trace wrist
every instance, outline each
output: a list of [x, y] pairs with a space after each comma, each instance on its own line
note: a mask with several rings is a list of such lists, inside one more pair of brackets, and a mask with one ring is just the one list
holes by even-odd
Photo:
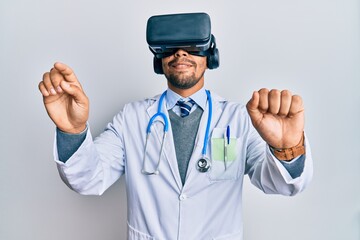
[[78, 127], [77, 127], [65, 129], [63, 129], [59, 127], [57, 128], [64, 133], [71, 134], [80, 134], [86, 131], [87, 130], [87, 126], [86, 124]]
[[289, 161], [301, 155], [305, 154], [305, 150], [304, 141], [305, 143], [304, 135], [304, 131], [301, 138], [301, 139], [297, 145], [293, 147], [287, 148], [275, 148], [271, 146], [269, 146], [271, 150], [274, 155], [278, 160]]

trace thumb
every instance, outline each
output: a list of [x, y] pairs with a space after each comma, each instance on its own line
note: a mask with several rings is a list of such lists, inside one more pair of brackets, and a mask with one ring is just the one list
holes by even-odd
[[88, 100], [87, 96], [85, 94], [82, 89], [78, 86], [74, 84], [71, 84], [65, 81], [61, 81], [60, 85], [64, 92], [72, 96], [75, 101], [76, 102], [80, 104], [87, 104]]
[[59, 72], [62, 74], [66, 81], [73, 83], [79, 82], [76, 76], [75, 75], [74, 71], [68, 66], [62, 63], [58, 62], [57, 61], [54, 65], [54, 68]]
[[257, 120], [262, 118], [263, 114], [260, 112], [259, 107], [259, 98], [260, 100], [259, 92], [255, 91], [254, 91], [252, 95], [252, 97], [248, 102], [246, 106], [248, 112], [253, 122], [257, 122]]

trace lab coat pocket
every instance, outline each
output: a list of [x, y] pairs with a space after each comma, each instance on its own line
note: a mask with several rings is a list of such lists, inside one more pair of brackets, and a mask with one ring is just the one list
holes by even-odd
[[211, 170], [209, 173], [209, 178], [214, 181], [229, 180], [234, 180], [238, 178], [239, 168], [240, 168], [239, 163], [237, 150], [238, 140], [237, 138], [230, 136], [230, 139], [228, 141], [225, 136], [226, 132], [226, 128], [215, 128], [213, 131], [211, 141], [211, 153], [212, 165]]
[[155, 238], [137, 230], [138, 229], [133, 228], [128, 222], [128, 239], [131, 240], [154, 240]]

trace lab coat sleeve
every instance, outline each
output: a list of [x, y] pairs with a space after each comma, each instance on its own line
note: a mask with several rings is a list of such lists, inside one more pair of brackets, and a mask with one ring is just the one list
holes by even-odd
[[124, 163], [125, 159], [124, 154], [124, 150], [123, 135], [121, 131], [123, 119], [122, 118], [122, 113], [120, 113], [114, 117], [113, 122], [108, 124], [105, 130], [100, 136], [93, 140], [90, 129], [89, 127], [85, 139], [78, 149], [65, 163], [59, 160], [59, 155], [55, 136], [54, 151], [54, 156], [58, 169], [60, 175], [63, 181], [72, 189], [80, 194], [89, 195], [100, 195], [116, 181], [124, 172]]
[[293, 178], [286, 168], [284, 166], [271, 152], [269, 147], [259, 135], [255, 129], [251, 126], [249, 133], [249, 139], [247, 149], [246, 172], [250, 176], [251, 183], [266, 193], [271, 194], [280, 194], [290, 196], [294, 195], [305, 189], [305, 188], [311, 180], [313, 171], [313, 167], [310, 146], [306, 136], [305, 139], [306, 154], [302, 156], [304, 164], [302, 172]]
[[[286, 169], [288, 171], [292, 178], [296, 178], [300, 176], [303, 171], [305, 162], [305, 155], [301, 155], [290, 161], [284, 161], [278, 160]], [[274, 153], [271, 150], [272, 154]]]

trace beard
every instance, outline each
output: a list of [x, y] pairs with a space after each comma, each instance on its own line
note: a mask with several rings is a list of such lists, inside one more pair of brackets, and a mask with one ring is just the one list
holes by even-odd
[[[187, 74], [183, 72], [168, 73], [164, 73], [165, 76], [170, 84], [175, 87], [179, 89], [189, 89], [196, 85], [201, 79], [203, 77], [205, 70], [200, 74], [198, 78], [195, 74], [196, 71], [192, 73], [191, 74]], [[197, 66], [195, 62], [194, 62], [190, 60], [186, 59], [182, 61], [191, 63], [195, 69], [196, 70]], [[178, 61], [177, 59], [173, 60], [174, 61], [169, 62], [169, 66], [170, 66]]]
[[170, 84], [177, 88], [182, 89], [189, 89], [196, 85], [200, 80], [202, 77], [204, 73], [202, 73], [200, 77], [197, 78], [194, 73], [190, 75], [184, 75], [181, 73], [171, 73], [173, 74], [165, 75]]

